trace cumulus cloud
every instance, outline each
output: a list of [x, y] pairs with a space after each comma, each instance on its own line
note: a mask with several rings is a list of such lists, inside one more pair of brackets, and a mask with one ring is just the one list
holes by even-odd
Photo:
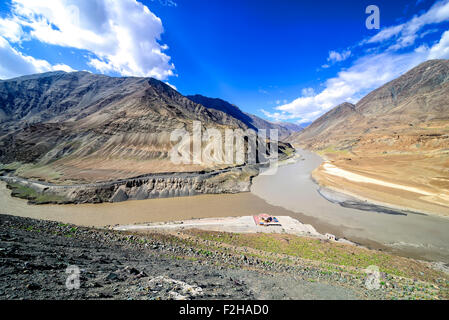
[[449, 21], [449, 0], [444, 0], [436, 3], [426, 12], [418, 16], [416, 16], [407, 22], [399, 25], [388, 27], [384, 29], [366, 41], [366, 43], [377, 43], [396, 38], [396, 42], [389, 49], [396, 50], [407, 47], [415, 43], [416, 39], [420, 37], [419, 33], [425, 26]]
[[319, 116], [337, 105], [346, 102], [356, 103], [361, 97], [373, 89], [378, 87], [395, 78], [426, 59], [428, 54], [427, 50], [420, 49], [408, 54], [396, 55], [385, 53], [366, 56], [359, 59], [349, 69], [339, 72], [336, 77], [328, 79], [325, 83], [322, 91], [316, 94], [304, 88], [300, 97], [289, 103], [276, 108], [280, 113], [271, 114], [275, 117], [289, 117], [289, 119], [294, 119], [298, 118], [305, 122], [313, 121]]
[[429, 52], [429, 59], [449, 59], [449, 31], [445, 31], [439, 42], [432, 47]]
[[327, 60], [330, 62], [340, 62], [345, 60], [349, 58], [351, 54], [351, 52], [350, 50], [346, 50], [340, 53], [335, 51], [331, 51], [329, 52], [329, 56]]
[[[311, 122], [332, 108], [344, 102], [355, 103], [369, 92], [398, 77], [417, 65], [429, 59], [449, 58], [449, 31], [445, 31], [439, 41], [433, 45], [423, 44], [416, 48], [405, 53], [389, 49], [379, 53], [368, 53], [355, 60], [349, 68], [341, 70], [335, 77], [329, 79], [322, 84], [323, 88], [319, 93], [307, 88], [302, 90], [300, 97], [288, 103], [275, 107], [275, 112], [260, 110], [267, 117], [276, 120], [290, 120], [299, 119], [298, 123]], [[401, 46], [415, 41], [415, 36], [424, 25], [442, 22], [449, 19], [449, 1], [439, 1], [427, 12], [412, 19], [408, 22], [382, 30], [370, 40], [371, 43], [384, 41], [398, 35], [396, 44]], [[329, 61], [343, 59], [344, 55], [334, 53], [329, 55]]]
[[301, 124], [310, 122], [309, 118], [316, 118], [320, 113], [320, 111], [316, 111], [312, 112], [308, 115], [309, 117], [304, 116], [298, 119], [298, 118], [295, 114], [291, 114], [287, 112], [283, 111], [270, 112], [264, 109], [259, 110], [263, 115], [264, 113], [265, 117], [269, 118], [276, 122], [288, 121], [290, 122], [292, 121], [298, 123], [296, 124]]
[[0, 35], [9, 40], [13, 42], [20, 42], [23, 37], [24, 37], [24, 33], [20, 24], [15, 18], [3, 18], [5, 19], [0, 18]]
[[0, 79], [6, 79], [28, 74], [39, 73], [49, 71], [55, 71], [59, 70], [66, 71], [73, 71], [72, 68], [67, 65], [63, 64], [52, 65], [46, 61], [25, 55], [13, 48], [7, 40], [0, 36]]
[[[12, 8], [11, 17], [0, 23], [0, 34], [12, 42], [20, 42], [26, 37], [48, 44], [88, 51], [88, 65], [103, 73], [116, 73], [127, 76], [145, 76], [164, 80], [173, 75], [174, 66], [170, 61], [170, 57], [163, 52], [169, 47], [160, 43], [163, 28], [161, 20], [140, 2], [133, 0], [116, 1], [112, 0], [12, 0]], [[14, 29], [18, 25], [21, 29]], [[28, 30], [24, 35], [23, 30]]]
[[301, 95], [305, 97], [314, 96], [315, 94], [315, 90], [312, 88], [303, 88], [301, 92], [303, 94]]

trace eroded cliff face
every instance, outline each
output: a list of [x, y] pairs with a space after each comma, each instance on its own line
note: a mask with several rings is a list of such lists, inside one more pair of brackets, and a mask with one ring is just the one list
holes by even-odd
[[190, 196], [202, 194], [212, 194], [250, 192], [251, 179], [259, 173], [257, 166], [243, 166], [211, 172], [183, 173], [150, 175], [112, 182], [80, 185], [64, 186], [26, 180], [18, 177], [10, 176], [5, 176], [1, 179], [6, 181], [14, 196], [27, 199], [33, 204], [55, 203], [59, 204], [70, 203], [86, 203], [119, 202], [130, 200], [139, 200], [161, 198]]

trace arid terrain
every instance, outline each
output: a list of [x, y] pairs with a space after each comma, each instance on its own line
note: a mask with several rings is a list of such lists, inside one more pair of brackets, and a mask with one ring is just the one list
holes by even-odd
[[170, 133], [176, 129], [184, 129], [191, 134], [193, 121], [201, 121], [202, 129], [215, 128], [222, 132], [226, 129], [249, 129], [245, 123], [229, 114], [191, 101], [164, 83], [152, 78], [142, 78], [128, 77], [116, 78], [84, 72], [50, 72], [0, 81], [0, 124], [0, 163], [4, 164], [3, 169], [12, 170], [21, 177], [61, 184], [101, 182], [134, 177], [151, 173], [211, 170], [225, 166], [204, 161], [200, 164], [175, 164], [170, 159], [170, 151], [177, 141], [170, 141]]
[[[173, 319], [258, 317], [288, 320], [304, 318], [307, 310], [315, 318], [355, 315], [359, 318], [392, 316], [384, 306], [394, 300], [434, 301], [424, 312], [434, 317], [436, 301], [443, 306], [449, 301], [449, 0], [353, 1], [317, 1], [37, 0], [4, 0], [0, 2], [0, 305], [10, 304], [14, 316], [25, 310], [36, 316], [54, 313], [48, 305], [68, 305], [60, 316], [71, 313], [70, 304], [146, 300], [144, 317]], [[362, 309], [330, 307], [316, 300], [376, 301], [383, 305]], [[115, 312], [113, 305], [97, 308], [100, 313]], [[129, 315], [135, 308], [118, 307]], [[404, 305], [411, 313], [415, 303]], [[41, 313], [36, 310], [40, 303], [46, 310]], [[86, 317], [93, 315], [81, 307]], [[31, 302], [31, 308], [19, 308]]]
[[[258, 166], [241, 166], [249, 163], [247, 158], [240, 162], [235, 161], [238, 143], [236, 138], [231, 141], [234, 148], [231, 162], [209, 161], [203, 156], [200, 162], [193, 162], [194, 138], [186, 143], [187, 152], [190, 156], [191, 163], [177, 163], [171, 159], [171, 152], [180, 139], [172, 141], [171, 134], [175, 129], [181, 129], [192, 136], [194, 121], [198, 122], [203, 135], [199, 140], [199, 155], [209, 152], [214, 158], [217, 151], [208, 149], [208, 138], [204, 134], [206, 129], [213, 128], [224, 136], [226, 130], [238, 129], [243, 131], [276, 128], [281, 130], [285, 138], [292, 130], [260, 119], [255, 124], [245, 121], [249, 116], [236, 107], [221, 110], [215, 105], [209, 108], [185, 97], [164, 83], [152, 78], [123, 77], [117, 78], [83, 72], [50, 72], [0, 81], [0, 175], [8, 176], [6, 180], [15, 196], [27, 199], [34, 203], [53, 203], [116, 202], [131, 199], [142, 199], [184, 196], [207, 193], [234, 193], [248, 191], [252, 177], [258, 174]], [[288, 143], [279, 142], [276, 146], [281, 158], [290, 156], [294, 152]], [[241, 144], [244, 151], [249, 148], [242, 136]], [[266, 161], [257, 156], [258, 164]], [[222, 104], [229, 104], [222, 100], [217, 100]]]
[[[357, 247], [289, 235], [255, 235], [216, 233], [191, 230], [187, 232], [165, 233], [133, 233], [80, 227], [73, 225], [10, 216], [0, 215], [0, 299], [143, 299], [148, 300], [171, 299], [448, 299], [449, 276], [430, 264]], [[369, 290], [365, 283], [369, 273], [364, 269], [374, 263], [380, 267], [379, 287]], [[80, 289], [68, 290], [66, 286], [68, 266], [77, 266], [80, 271]]]
[[[318, 202], [301, 208], [316, 211], [303, 215], [295, 200], [295, 190], [281, 191], [303, 178], [309, 182], [302, 191], [308, 201], [325, 189], [316, 190], [306, 166], [301, 170], [302, 156], [296, 155], [297, 163], [279, 170], [280, 176], [271, 176], [271, 186], [288, 198], [274, 205], [249, 194], [212, 201], [206, 195], [249, 191], [260, 164], [225, 167], [218, 165], [178, 166], [169, 160], [169, 151], [173, 144], [168, 135], [174, 127], [190, 130], [194, 119], [202, 122], [204, 128], [241, 129], [281, 128], [281, 135], [296, 145], [316, 152], [327, 160], [311, 175], [321, 186], [345, 192], [381, 205], [365, 205], [369, 213], [417, 214], [406, 221], [419, 220], [420, 212], [449, 215], [447, 100], [449, 61], [428, 61], [365, 97], [356, 105], [346, 103], [335, 108], [299, 133], [247, 114], [223, 100], [197, 96], [188, 99], [160, 81], [146, 78], [112, 78], [81, 72], [70, 73], [58, 72], [24, 77], [0, 82], [0, 97], [3, 101], [0, 143], [0, 173], [11, 193], [2, 186], [6, 215], [0, 216], [1, 261], [0, 276], [5, 279], [0, 287], [0, 296], [9, 299], [206, 299], [448, 299], [447, 265], [434, 257], [446, 257], [441, 248], [408, 250], [391, 248], [387, 231], [374, 238], [370, 233], [378, 232], [379, 223], [393, 218], [384, 216], [366, 220], [368, 216], [359, 214], [364, 202], [356, 202], [359, 207], [331, 213]], [[195, 229], [122, 231], [105, 227], [106, 221], [130, 224], [216, 217], [249, 216], [267, 211], [290, 221], [292, 216], [299, 215], [303, 228], [334, 230], [338, 241], [299, 232], [273, 234], [259, 233], [236, 233], [236, 227], [228, 226], [233, 233]], [[65, 287], [65, 267], [76, 264], [81, 270], [81, 289], [72, 291]], [[123, 203], [127, 208], [110, 203], [101, 210], [92, 203], [120, 202], [147, 199], [158, 201], [137, 213], [126, 215], [135, 208], [144, 208], [146, 203]], [[365, 285], [370, 265], [380, 267], [379, 288], [372, 290]], [[440, 244], [444, 236], [430, 234], [425, 237], [408, 237], [412, 242]], [[280, 159], [293, 159], [294, 151], [289, 143], [279, 142]], [[347, 233], [378, 250], [366, 249], [342, 238]], [[393, 225], [403, 241], [410, 227], [401, 229]], [[270, 192], [263, 179], [256, 194]], [[49, 206], [31, 208], [30, 204], [54, 204]], [[394, 212], [383, 205], [401, 207]], [[348, 215], [353, 218], [342, 223], [338, 221]], [[431, 255], [430, 262], [416, 260]], [[187, 196], [202, 195], [194, 201]], [[435, 228], [430, 218], [426, 225]], [[63, 207], [55, 204], [79, 204]], [[97, 225], [97, 229], [79, 226]], [[220, 202], [224, 207], [213, 209]], [[28, 200], [12, 199], [10, 195]], [[227, 205], [239, 208], [228, 210]], [[23, 216], [48, 220], [34, 220]], [[371, 223], [373, 228], [363, 231]], [[325, 217], [334, 214], [330, 221]]]
[[449, 60], [434, 60], [423, 63], [395, 80], [370, 93], [356, 104], [345, 103], [336, 107], [321, 117], [303, 131], [293, 137], [291, 141], [298, 146], [315, 151], [328, 160], [312, 174], [318, 183], [366, 199], [412, 209], [422, 212], [449, 216], [449, 102], [447, 98], [449, 94]]

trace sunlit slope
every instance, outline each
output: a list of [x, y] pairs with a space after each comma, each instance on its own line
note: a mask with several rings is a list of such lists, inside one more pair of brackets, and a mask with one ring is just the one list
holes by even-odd
[[[347, 103], [338, 106], [319, 118], [311, 125], [292, 139], [295, 145], [313, 150], [321, 154], [335, 166], [344, 170], [387, 182], [386, 184], [364, 183], [353, 181], [343, 174], [339, 176], [321, 166], [314, 176], [320, 183], [350, 192], [367, 198], [436, 213], [449, 214], [449, 60], [432, 60], [424, 63], [367, 95], [355, 105]], [[423, 193], [409, 192], [411, 187], [420, 189]], [[399, 188], [390, 188], [397, 184]]]
[[228, 114], [214, 110], [210, 110], [186, 98], [167, 85], [157, 80], [149, 78], [115, 78], [83, 72], [66, 73], [62, 72], [49, 73], [23, 77], [0, 82], [1, 131], [0, 136], [0, 162], [10, 168], [17, 169], [16, 173], [24, 177], [56, 182], [81, 182], [100, 181], [130, 177], [155, 172], [190, 171], [200, 170], [212, 166], [208, 165], [175, 165], [170, 161], [169, 152], [174, 144], [170, 139], [170, 134], [174, 129], [183, 128], [190, 132], [193, 121], [201, 121], [203, 128], [212, 127], [222, 130], [239, 128], [246, 129], [245, 125]]

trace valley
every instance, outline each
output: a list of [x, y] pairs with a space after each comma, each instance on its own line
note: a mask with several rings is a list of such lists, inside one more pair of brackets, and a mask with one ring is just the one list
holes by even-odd
[[449, 90], [449, 60], [432, 60], [419, 65], [405, 74], [368, 94], [356, 104], [344, 103], [331, 110], [318, 119], [303, 131], [295, 134], [288, 140], [298, 147], [305, 148], [316, 152], [327, 161], [313, 172], [313, 177], [319, 184], [363, 199], [440, 216], [449, 216], [449, 128], [448, 123], [449, 107], [447, 97]]
[[[59, 223], [95, 228], [99, 233], [114, 226], [115, 232], [128, 225], [192, 220], [207, 218], [246, 217], [263, 213], [295, 219], [305, 225], [310, 225], [320, 234], [356, 243], [355, 249], [343, 248], [332, 268], [346, 268], [346, 250], [360, 250], [360, 257], [366, 257], [364, 249], [372, 259], [358, 261], [355, 266], [359, 271], [381, 255], [387, 259], [409, 259], [420, 268], [430, 268], [444, 279], [449, 261], [449, 200], [447, 102], [449, 71], [448, 61], [437, 60], [427, 62], [365, 97], [356, 105], [345, 103], [334, 108], [307, 127], [270, 122], [244, 112], [226, 101], [197, 95], [185, 97], [160, 81], [146, 78], [113, 78], [81, 72], [56, 72], [0, 81], [0, 98], [3, 102], [2, 125], [0, 135], [0, 213], [15, 217], [20, 225], [22, 217], [40, 220], [36, 224]], [[193, 130], [194, 121], [201, 123], [201, 130], [215, 127], [218, 131], [276, 129], [281, 139], [276, 145], [279, 156], [277, 165], [263, 174], [261, 170], [266, 165], [259, 156], [255, 164], [249, 163], [249, 155], [243, 164], [205, 163], [174, 163], [169, 155], [176, 142], [169, 137], [173, 129]], [[237, 252], [258, 249], [264, 257], [270, 250], [259, 246], [260, 238], [283, 248], [274, 234], [267, 239], [259, 232], [255, 238], [230, 226], [224, 231], [219, 226], [213, 231], [183, 230], [175, 236], [181, 242], [194, 234], [196, 245], [188, 244], [189, 250], [221, 250], [221, 246], [236, 245], [226, 231], [244, 242], [237, 244]], [[301, 254], [300, 268], [314, 260], [327, 262], [330, 256], [317, 254], [328, 245], [321, 242], [317, 245], [302, 234], [293, 234], [293, 241], [306, 241], [313, 253], [296, 248], [286, 251], [287, 259]], [[250, 150], [249, 138], [244, 140], [244, 151]], [[280, 243], [292, 240], [282, 233]], [[199, 144], [203, 155], [208, 145]], [[161, 231], [164, 237], [173, 235], [169, 232]], [[294, 288], [287, 295], [296, 295]], [[302, 281], [300, 286], [308, 288]]]
[[[362, 1], [289, 1], [65, 0], [3, 0], [0, 4], [0, 301], [16, 310], [20, 300], [151, 300], [146, 309], [170, 319], [188, 315], [223, 318], [229, 315], [275, 318], [303, 315], [309, 305], [275, 300], [312, 300], [309, 310], [322, 317], [325, 310], [335, 317], [335, 306], [318, 308], [313, 300], [440, 300], [449, 301], [449, 0], [379, 1], [373, 4]], [[21, 308], [37, 314], [36, 303], [30, 308]], [[159, 300], [219, 300], [168, 302]], [[113, 306], [96, 310], [115, 312]], [[414, 314], [412, 304], [405, 307]]]

